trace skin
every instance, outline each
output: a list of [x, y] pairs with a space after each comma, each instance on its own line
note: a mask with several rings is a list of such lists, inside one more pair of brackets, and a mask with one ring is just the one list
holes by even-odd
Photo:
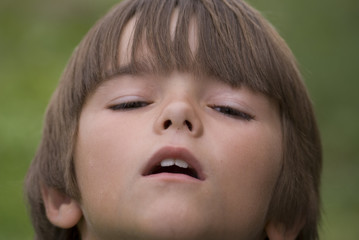
[[[267, 222], [266, 215], [274, 187], [280, 171], [282, 159], [282, 135], [278, 106], [262, 94], [255, 93], [245, 87], [233, 88], [212, 77], [204, 76], [195, 77], [194, 74], [175, 71], [167, 75], [144, 74], [116, 76], [100, 85], [87, 100], [81, 114], [75, 156], [76, 175], [81, 194], [81, 200], [75, 205], [83, 216], [78, 225], [83, 239], [246, 239], [264, 239]], [[143, 171], [152, 155], [164, 147], [184, 149], [192, 154], [198, 161], [202, 168], [205, 179], [201, 181], [180, 176], [176, 174], [160, 175], [150, 178], [143, 175]], [[129, 56], [126, 52], [127, 47], [131, 42], [132, 23], [130, 22], [124, 32], [120, 47], [122, 64], [128, 62]], [[191, 46], [195, 47], [195, 37], [190, 37]], [[164, 127], [167, 120], [172, 123], [168, 128]], [[132, 104], [124, 108], [123, 102]]]

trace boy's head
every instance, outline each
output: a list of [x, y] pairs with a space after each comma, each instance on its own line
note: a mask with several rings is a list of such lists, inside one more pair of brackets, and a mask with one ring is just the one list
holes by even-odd
[[47, 110], [42, 141], [28, 173], [26, 187], [37, 239], [90, 239], [266, 239], [316, 239], [319, 216], [319, 183], [321, 164], [321, 149], [319, 136], [310, 101], [290, 50], [268, 22], [256, 11], [240, 0], [127, 0], [115, 7], [90, 30], [73, 54]]

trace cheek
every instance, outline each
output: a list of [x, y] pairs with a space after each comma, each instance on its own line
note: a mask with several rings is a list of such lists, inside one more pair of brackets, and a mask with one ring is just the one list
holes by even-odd
[[228, 200], [225, 207], [229, 210], [234, 208], [233, 222], [242, 222], [247, 221], [248, 225], [261, 223], [264, 224], [265, 217], [275, 184], [281, 168], [282, 158], [281, 134], [270, 129], [262, 128], [243, 128], [238, 131], [233, 131], [233, 127], [232, 130], [221, 134], [229, 136], [216, 143], [215, 157], [220, 160], [216, 170], [218, 174], [218, 181], [222, 186], [222, 190], [221, 195]]
[[228, 179], [230, 178], [236, 180], [237, 184], [248, 187], [250, 191], [247, 192], [253, 192], [264, 193], [271, 192], [271, 189], [278, 176], [281, 164], [281, 145], [279, 141], [276, 145], [275, 141], [266, 138], [266, 137], [262, 135], [257, 137], [254, 136], [239, 140], [228, 144], [228, 160], [226, 164], [224, 164], [226, 169], [222, 169], [228, 174], [229, 174]]
[[95, 177], [102, 173], [107, 173], [100, 178], [95, 181], [100, 181], [101, 179], [115, 174], [120, 177], [122, 173], [126, 173], [125, 169], [131, 169], [130, 166], [136, 162], [136, 153], [139, 153], [138, 148], [144, 137], [145, 130], [132, 127], [135, 126], [144, 126], [146, 125], [135, 121], [141, 121], [141, 119], [129, 119], [118, 117], [114, 117], [113, 114], [104, 114], [98, 117], [90, 118], [86, 118], [80, 122], [80, 126], [76, 150], [76, 159], [75, 163], [79, 166], [76, 168], [79, 179], [83, 175], [87, 175], [90, 177]]
[[75, 166], [77, 179], [83, 201], [82, 203], [85, 213], [89, 214], [86, 220], [91, 220], [93, 214], [100, 221], [101, 216], [107, 216], [106, 219], [111, 219], [111, 216], [115, 214], [119, 205], [119, 196], [126, 194], [128, 183], [134, 175], [136, 163], [140, 157], [138, 154], [138, 146], [134, 143], [138, 142], [138, 139], [144, 139], [137, 132], [128, 127], [128, 123], [123, 120], [119, 121], [113, 119], [99, 118], [88, 121], [80, 121], [80, 126], [75, 155]]
[[[85, 176], [89, 176], [87, 180], [91, 181], [93, 177], [99, 177], [101, 172], [106, 171], [110, 176], [113, 171], [121, 171], [122, 167], [118, 167], [117, 165], [121, 166], [123, 150], [125, 147], [126, 142], [121, 135], [126, 135], [126, 128], [122, 128], [120, 124], [116, 125], [107, 121], [101, 123], [85, 121], [87, 122], [80, 122], [80, 126], [76, 150], [75, 160], [77, 173], [79, 180]], [[107, 175], [103, 175], [96, 180], [99, 181]]]

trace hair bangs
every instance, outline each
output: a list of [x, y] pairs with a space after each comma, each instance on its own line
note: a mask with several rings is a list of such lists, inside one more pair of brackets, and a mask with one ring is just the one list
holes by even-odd
[[[81, 65], [85, 68], [82, 72], [87, 75], [84, 79], [85, 89], [92, 91], [102, 81], [125, 71], [135, 74], [139, 73], [148, 72], [165, 74], [175, 70], [189, 72], [198, 75], [212, 76], [234, 87], [238, 87], [242, 85], [276, 99], [283, 95], [282, 91], [283, 85], [287, 85], [294, 72], [299, 75], [291, 52], [269, 23], [255, 10], [243, 2], [211, 1], [206, 0], [184, 1], [171, 0], [163, 1], [143, 1], [125, 1], [126, 7], [121, 3], [108, 14], [105, 18], [101, 20], [84, 41], [87, 45], [87, 60]], [[130, 55], [130, 61], [125, 63], [120, 61], [122, 54], [119, 49], [122, 34], [126, 26], [131, 19], [136, 19], [130, 42], [127, 50]], [[191, 45], [191, 30], [192, 26], [194, 30], [195, 48]]]

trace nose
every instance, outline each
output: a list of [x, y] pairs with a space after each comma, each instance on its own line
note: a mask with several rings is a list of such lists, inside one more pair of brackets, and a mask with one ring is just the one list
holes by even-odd
[[162, 110], [155, 124], [155, 131], [160, 134], [162, 134], [166, 132], [171, 131], [183, 132], [195, 137], [202, 135], [203, 128], [202, 123], [199, 117], [194, 108], [190, 103], [183, 101], [173, 101], [166, 105]]

